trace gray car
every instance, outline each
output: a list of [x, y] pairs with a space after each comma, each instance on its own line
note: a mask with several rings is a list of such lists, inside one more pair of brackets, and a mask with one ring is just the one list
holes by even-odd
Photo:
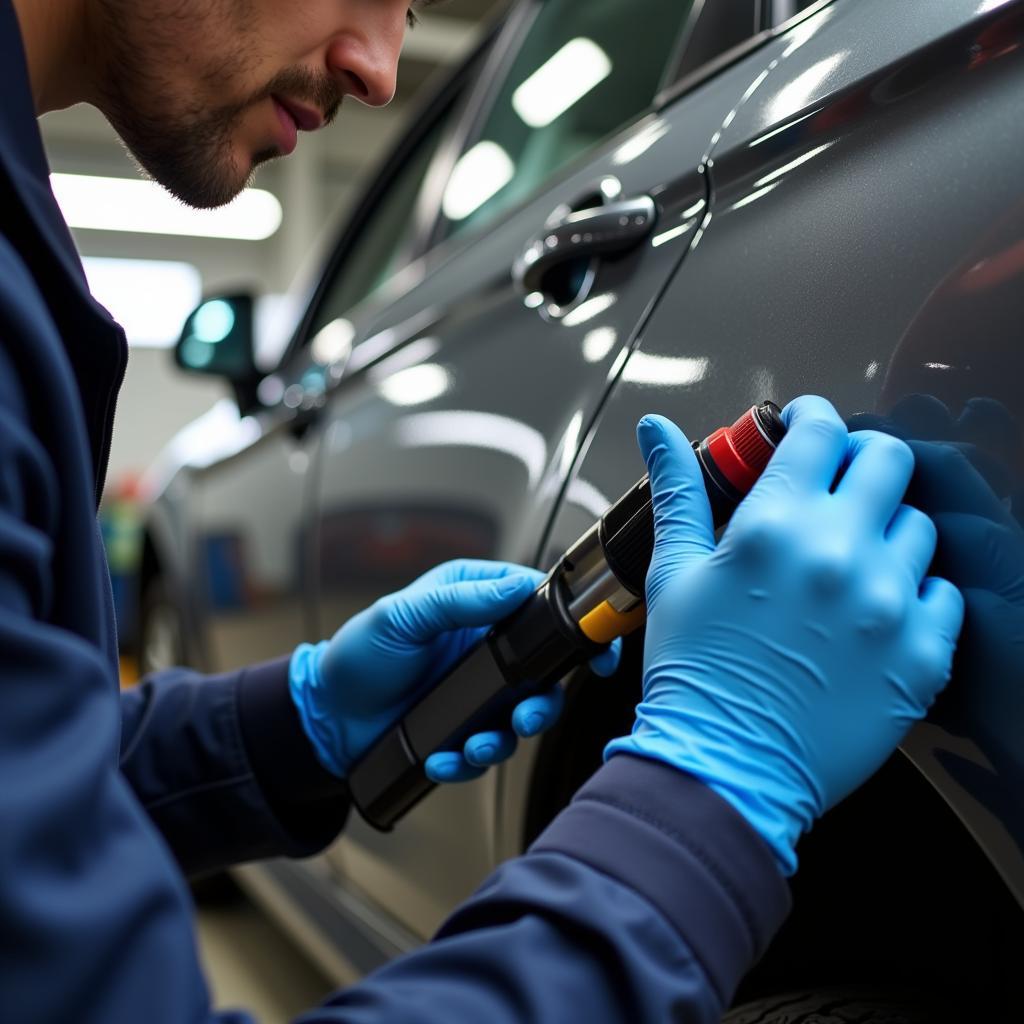
[[[181, 366], [229, 379], [239, 406], [187, 452], [166, 457], [162, 490], [149, 511], [142, 582], [142, 649], [146, 668], [175, 657], [214, 672], [276, 655], [331, 633], [346, 617], [450, 556], [502, 558], [548, 567], [643, 470], [633, 431], [643, 412], [663, 412], [699, 438], [758, 401], [820, 392], [844, 414], [914, 437], [957, 442], [998, 469], [1002, 507], [1024, 515], [1024, 346], [1024, 4], [1018, 0], [679, 0], [525, 0], [512, 6], [462, 68], [424, 105], [345, 228], [277, 366], [256, 368], [252, 296], [214, 296], [187, 321], [177, 353]], [[732, 1021], [939, 1020], [955, 1005], [962, 1020], [1020, 1020], [1024, 918], [1024, 658], [987, 665], [962, 659], [948, 694], [870, 785], [830, 814], [803, 843], [792, 917], [741, 992]], [[639, 638], [632, 639], [615, 680], [571, 677], [564, 720], [476, 783], [438, 788], [386, 836], [355, 818], [322, 857], [239, 868], [238, 879], [342, 982], [423, 941], [499, 862], [522, 851], [598, 764], [604, 741], [628, 728], [639, 689]], [[1013, 564], [1015, 534], [999, 553], [1014, 581], [1024, 577], [1024, 558]], [[1008, 585], [998, 614], [1022, 614]]]

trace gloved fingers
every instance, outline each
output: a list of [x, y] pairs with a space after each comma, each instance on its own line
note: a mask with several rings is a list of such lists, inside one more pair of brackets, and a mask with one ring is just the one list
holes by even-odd
[[543, 578], [543, 574], [534, 568], [507, 562], [476, 559], [456, 559], [439, 564], [416, 579], [405, 589], [421, 591], [446, 584], [477, 580], [499, 579], [515, 575], [528, 575], [535, 579], [535, 585], [539, 584]]
[[415, 644], [426, 644], [445, 632], [462, 628], [488, 626], [510, 614], [523, 603], [535, 588], [535, 578], [529, 574], [523, 573], [492, 579], [462, 581], [441, 585], [433, 589], [405, 591], [395, 595], [391, 611], [392, 623], [405, 641]]
[[945, 664], [931, 666], [935, 671], [948, 670], [952, 660], [953, 648], [963, 626], [965, 602], [961, 592], [949, 581], [939, 577], [927, 577], [922, 586], [920, 594], [920, 605], [940, 639], [940, 644], [935, 645], [934, 657], [938, 660], [945, 660]]
[[914, 470], [914, 455], [906, 443], [887, 434], [870, 431], [861, 431], [849, 436], [849, 461], [835, 491], [838, 497], [856, 504], [859, 515], [869, 526], [884, 531], [902, 502]]
[[622, 638], [615, 638], [604, 651], [592, 658], [589, 664], [590, 671], [597, 675], [603, 677], [610, 677], [617, 671], [621, 657], [622, 645]]
[[517, 744], [517, 736], [511, 731], [502, 730], [481, 733], [471, 736], [464, 744], [463, 753], [467, 762], [472, 766], [483, 768], [491, 767], [509, 758], [515, 751]]
[[557, 684], [547, 692], [525, 699], [514, 708], [511, 721], [514, 732], [524, 738], [535, 736], [551, 727], [561, 715], [564, 705], [564, 692]]
[[461, 752], [453, 751], [442, 751], [429, 756], [424, 765], [424, 772], [431, 781], [440, 784], [466, 782], [479, 778], [485, 773], [486, 768], [470, 765]]
[[787, 431], [761, 478], [751, 491], [751, 497], [772, 488], [776, 481], [783, 478], [802, 490], [821, 491], [830, 488], [848, 454], [849, 436], [845, 425], [830, 402], [823, 398], [811, 395], [798, 398], [788, 404], [782, 411], [782, 418], [787, 427]]
[[690, 442], [675, 424], [661, 416], [645, 416], [640, 420], [637, 430], [638, 443], [648, 468], [655, 525], [655, 561], [666, 559], [677, 565], [713, 551], [715, 546], [711, 510], [701, 471]]
[[905, 564], [918, 584], [923, 580], [934, 557], [937, 543], [937, 529], [932, 520], [920, 510], [904, 504], [899, 507], [889, 526], [886, 537], [893, 555], [900, 561]]

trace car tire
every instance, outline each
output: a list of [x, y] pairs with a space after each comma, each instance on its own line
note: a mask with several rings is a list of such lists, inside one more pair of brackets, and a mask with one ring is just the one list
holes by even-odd
[[185, 660], [184, 653], [184, 629], [181, 614], [171, 597], [165, 582], [161, 576], [154, 576], [145, 584], [141, 603], [138, 639], [138, 658], [139, 676], [143, 677], [152, 672], [183, 664]]
[[960, 1019], [948, 1005], [942, 1006], [933, 998], [917, 994], [898, 993], [856, 989], [831, 989], [808, 992], [791, 992], [748, 1002], [729, 1011], [722, 1019], [722, 1024], [855, 1024], [953, 1024]]

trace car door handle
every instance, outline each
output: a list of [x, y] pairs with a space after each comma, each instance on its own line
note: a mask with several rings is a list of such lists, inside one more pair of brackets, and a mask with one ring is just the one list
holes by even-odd
[[516, 260], [512, 270], [514, 282], [525, 293], [543, 291], [543, 279], [550, 270], [566, 261], [622, 254], [637, 246], [651, 232], [657, 217], [655, 202], [648, 196], [642, 195], [570, 213], [545, 229], [544, 233], [531, 241]]

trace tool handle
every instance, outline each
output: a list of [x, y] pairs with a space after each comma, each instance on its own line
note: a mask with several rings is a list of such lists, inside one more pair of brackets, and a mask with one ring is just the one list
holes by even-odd
[[559, 580], [553, 576], [546, 579], [521, 608], [491, 629], [485, 640], [473, 648], [384, 735], [353, 769], [348, 778], [351, 799], [364, 818], [376, 828], [385, 832], [435, 786], [423, 773], [428, 756], [440, 750], [460, 750], [467, 739], [477, 732], [508, 729], [511, 712], [520, 701], [545, 690], [604, 648], [584, 638], [567, 612]]
[[[569, 611], [570, 600], [562, 576], [581, 555], [584, 588], [608, 583], [606, 576], [586, 582], [593, 563], [586, 562], [587, 553], [594, 555], [594, 527], [586, 533], [521, 608], [491, 629], [485, 640], [473, 648], [383, 736], [353, 769], [348, 780], [352, 799], [362, 816], [374, 827], [386, 831], [435, 786], [424, 775], [424, 762], [435, 751], [459, 750], [474, 732], [508, 729], [510, 713], [518, 702], [547, 688], [601, 651], [607, 641], [640, 626], [644, 616], [644, 585], [654, 546], [654, 517], [648, 476], [644, 476], [604, 513], [596, 528], [599, 553], [615, 587], [623, 587], [632, 599], [617, 606], [604, 590], [597, 595], [598, 604], [578, 622]], [[751, 408], [730, 427], [720, 429], [694, 445], [716, 526], [722, 526], [762, 471], [785, 430], [777, 405], [766, 402]]]

